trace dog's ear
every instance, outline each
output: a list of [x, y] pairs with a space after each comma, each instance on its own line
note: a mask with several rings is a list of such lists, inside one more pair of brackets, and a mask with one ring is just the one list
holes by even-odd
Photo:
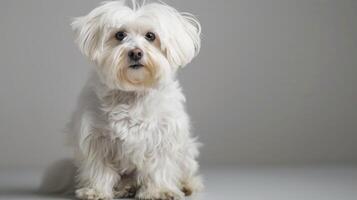
[[100, 38], [100, 27], [98, 21], [99, 16], [95, 16], [87, 15], [88, 16], [79, 17], [74, 19], [71, 25], [75, 33], [75, 40], [81, 51], [84, 55], [88, 57], [92, 60], [96, 60], [98, 52], [97, 52], [99, 48]]
[[[73, 19], [71, 26], [75, 33], [76, 41], [82, 53], [88, 57], [93, 61], [97, 61], [103, 50], [106, 37], [108, 33], [106, 31], [106, 26], [114, 26], [122, 18], [126, 16], [131, 11], [125, 4], [125, 0], [119, 0], [115, 1], [111, 1], [103, 2], [101, 5], [94, 9], [88, 14], [84, 16]], [[113, 17], [113, 13], [115, 13], [115, 17]]]
[[166, 43], [166, 52], [168, 60], [174, 65], [179, 67], [183, 67], [191, 61], [199, 52], [201, 43], [200, 38], [201, 30], [201, 26], [199, 22], [193, 15], [186, 13], [177, 13], [176, 17], [171, 23], [171, 33], [168, 37]]

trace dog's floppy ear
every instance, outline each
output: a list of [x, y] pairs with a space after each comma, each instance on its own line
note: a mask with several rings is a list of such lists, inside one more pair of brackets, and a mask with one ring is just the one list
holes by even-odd
[[84, 55], [88, 57], [92, 60], [96, 60], [97, 56], [98, 47], [100, 43], [99, 41], [100, 28], [98, 21], [98, 16], [96, 16], [86, 15], [88, 16], [78, 17], [74, 19], [71, 25], [75, 33], [75, 38], [76, 42], [79, 47], [79, 48]]
[[171, 33], [168, 37], [166, 43], [166, 52], [168, 60], [174, 65], [179, 67], [183, 67], [187, 64], [199, 53], [201, 42], [200, 40], [201, 28], [200, 24], [196, 18], [192, 15], [188, 13], [177, 13], [175, 16], [176, 19], [171, 22]]
[[[123, 18], [130, 13], [130, 9], [125, 5], [125, 0], [119, 0], [117, 1], [110, 1], [104, 2], [98, 7], [93, 10], [88, 14], [84, 16], [73, 19], [71, 26], [75, 33], [76, 41], [82, 53], [88, 57], [93, 61], [97, 61], [102, 52], [106, 34], [109, 34], [105, 31], [107, 26], [114, 26], [119, 19]], [[111, 16], [115, 15], [115, 17]]]

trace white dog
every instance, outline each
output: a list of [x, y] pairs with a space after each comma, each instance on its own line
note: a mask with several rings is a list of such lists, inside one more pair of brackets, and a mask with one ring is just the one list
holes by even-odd
[[185, 196], [202, 189], [201, 180], [197, 174], [198, 166], [196, 159], [198, 155], [198, 144], [190, 134], [189, 118], [185, 111], [184, 103], [185, 99], [175, 75], [177, 70], [187, 64], [198, 54], [200, 47], [200, 34], [201, 30], [199, 22], [190, 14], [182, 13], [163, 3], [138, 3], [132, 0], [132, 7], [128, 6], [125, 1], [113, 1], [104, 3], [85, 16], [77, 18], [73, 21], [72, 26], [76, 34], [76, 41], [82, 53], [95, 63], [96, 67], [80, 96], [78, 108], [73, 117], [70, 127], [76, 149], [75, 153], [76, 163], [78, 168], [76, 196], [81, 199], [111, 199], [115, 197], [134, 197], [138, 199], [181, 199]]

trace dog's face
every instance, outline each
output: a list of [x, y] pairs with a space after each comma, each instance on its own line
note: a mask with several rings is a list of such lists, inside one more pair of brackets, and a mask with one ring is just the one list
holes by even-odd
[[123, 0], [122, 1], [106, 2], [85, 16], [76, 18], [72, 24], [72, 26], [76, 33], [76, 40], [83, 54], [96, 63], [99, 76], [102, 82], [112, 89], [119, 89], [127, 91], [132, 91], [143, 90], [156, 87], [161, 84], [164, 84], [173, 77], [177, 69], [184, 66], [192, 60], [197, 54], [200, 48], [200, 25], [197, 20], [188, 14], [181, 14], [173, 8], [160, 3], [152, 3], [140, 6], [133, 2], [133, 8], [128, 7]]

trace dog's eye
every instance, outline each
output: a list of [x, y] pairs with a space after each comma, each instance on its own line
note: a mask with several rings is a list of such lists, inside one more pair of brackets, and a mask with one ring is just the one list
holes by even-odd
[[156, 38], [155, 34], [152, 32], [148, 32], [147, 34], [146, 32], [145, 38], [149, 41], [154, 41]]
[[117, 40], [121, 41], [128, 35], [124, 32], [122, 31], [118, 31], [120, 32], [117, 32], [115, 36]]

